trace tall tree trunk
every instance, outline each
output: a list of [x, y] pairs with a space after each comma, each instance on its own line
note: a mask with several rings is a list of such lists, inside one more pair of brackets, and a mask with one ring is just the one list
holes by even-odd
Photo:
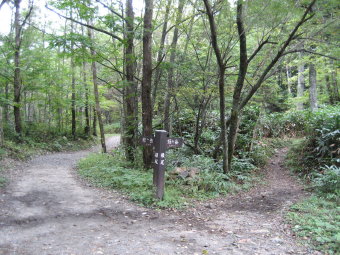
[[221, 133], [220, 137], [221, 139], [223, 160], [222, 165], [224, 174], [228, 172], [228, 150], [226, 138], [226, 131], [225, 108], [225, 77], [226, 64], [221, 54], [220, 49], [217, 43], [217, 35], [216, 26], [212, 10], [210, 5], [209, 0], [203, 0], [205, 5], [209, 21], [211, 35], [211, 39], [212, 45], [214, 50], [218, 65], [219, 73], [218, 75], [219, 79], [218, 85], [219, 89], [219, 96], [220, 118], [220, 123]]
[[[151, 93], [152, 71], [152, 27], [153, 5], [153, 0], [145, 0], [144, 28], [143, 37], [143, 67], [142, 90], [142, 116], [143, 132], [143, 136], [152, 136], [152, 110]], [[143, 159], [145, 169], [151, 168], [152, 158], [152, 146], [143, 146]]]
[[[96, 59], [96, 52], [94, 48], [93, 44], [91, 44], [90, 49], [91, 54], [92, 58], [92, 63], [91, 67], [93, 79], [95, 102], [96, 113], [100, 130], [100, 135], [102, 150], [103, 154], [107, 152], [105, 140], [104, 128], [102, 118], [102, 113], [100, 108], [99, 97], [98, 86], [97, 71], [95, 59]], [[94, 42], [93, 30], [89, 28], [88, 29], [88, 35], [91, 42], [92, 43]], [[90, 19], [89, 24], [89, 25], [93, 25], [91, 20]]]
[[135, 160], [136, 136], [136, 130], [138, 123], [136, 117], [137, 106], [136, 104], [137, 88], [136, 84], [134, 80], [135, 60], [134, 51], [134, 14], [133, 9], [132, 0], [126, 0], [126, 15], [125, 20], [126, 24], [125, 41], [125, 73], [126, 85], [124, 91], [124, 101], [126, 105], [125, 114], [125, 129], [124, 136], [126, 156], [127, 160], [132, 162]]
[[[300, 63], [298, 66], [298, 75], [297, 92], [297, 96], [299, 101], [296, 104], [297, 110], [303, 110], [304, 107], [303, 106], [302, 98], [304, 94], [305, 87], [304, 72], [305, 68], [304, 67], [304, 63]], [[302, 54], [300, 52], [300, 59], [302, 58]]]
[[6, 102], [4, 106], [4, 119], [7, 124], [9, 123], [9, 103], [8, 105], [9, 99], [9, 86], [8, 82], [6, 82], [5, 87], [5, 96]]
[[[160, 47], [158, 51], [157, 60], [157, 64], [161, 62], [164, 56], [164, 50], [165, 40], [167, 32], [167, 27], [169, 18], [169, 14], [172, 0], [168, 0], [165, 12], [161, 38], [160, 45]], [[162, 74], [162, 68], [158, 67], [155, 72], [153, 87], [152, 96], [152, 106], [153, 108], [156, 101], [156, 95], [158, 87]]]
[[231, 163], [235, 145], [237, 132], [239, 121], [240, 102], [242, 89], [244, 85], [244, 82], [247, 71], [248, 64], [247, 51], [246, 40], [246, 36], [243, 23], [243, 7], [242, 0], [238, 0], [237, 5], [237, 20], [236, 20], [238, 31], [240, 48], [239, 69], [238, 78], [234, 90], [232, 107], [230, 117], [230, 125], [228, 137], [228, 166], [227, 171], [231, 171]]
[[15, 3], [15, 17], [14, 21], [15, 31], [15, 46], [14, 63], [15, 67], [14, 74], [14, 112], [15, 130], [17, 134], [21, 136], [22, 134], [22, 128], [20, 108], [21, 90], [21, 85], [20, 64], [20, 58], [21, 36], [21, 26], [19, 22], [20, 22], [20, 6], [21, 0], [15, 0], [14, 5]]
[[[335, 104], [339, 102], [340, 102], [340, 98], [339, 89], [337, 85], [337, 67], [334, 66], [332, 71], [331, 74], [332, 79], [331, 86], [333, 93], [334, 102]], [[332, 63], [333, 65], [333, 60]]]
[[93, 136], [97, 136], [97, 114], [94, 106], [93, 109], [93, 117], [92, 130], [92, 134]]
[[175, 27], [172, 41], [171, 45], [170, 62], [170, 67], [168, 71], [168, 79], [164, 105], [164, 129], [169, 132], [170, 135], [171, 133], [171, 127], [170, 123], [171, 123], [170, 109], [171, 99], [174, 95], [174, 66], [173, 66], [175, 62], [177, 51], [176, 53], [177, 48], [177, 44], [179, 36], [179, 31], [178, 24], [181, 22], [185, 0], [179, 0], [179, 3], [177, 11], [176, 22], [176, 27]]
[[85, 126], [84, 131], [86, 136], [90, 136], [90, 124], [89, 107], [89, 88], [87, 83], [86, 70], [86, 63], [84, 59], [83, 64], [83, 80], [85, 88]]
[[[75, 81], [75, 62], [73, 54], [72, 54], [71, 59], [71, 102], [71, 113], [72, 117], [71, 124], [71, 131], [73, 139], [76, 139], [76, 102]], [[71, 33], [75, 32], [74, 31], [74, 25], [72, 21], [71, 22]], [[74, 43], [72, 39], [71, 44], [71, 52], [73, 53]], [[72, 16], [72, 9], [71, 11], [71, 18]]]
[[3, 110], [1, 105], [0, 107], [0, 146], [3, 146], [4, 142], [4, 138], [3, 127]]
[[313, 111], [317, 110], [318, 106], [317, 101], [317, 86], [316, 82], [317, 82], [316, 78], [316, 74], [315, 65], [312, 63], [310, 63], [309, 66], [309, 80], [310, 86], [309, 90], [310, 106], [311, 110]]

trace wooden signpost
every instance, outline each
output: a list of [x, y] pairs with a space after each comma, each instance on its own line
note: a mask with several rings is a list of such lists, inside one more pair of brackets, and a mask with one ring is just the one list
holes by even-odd
[[164, 130], [155, 130], [155, 136], [149, 137], [141, 137], [141, 144], [145, 146], [153, 146], [154, 151], [153, 164], [154, 171], [153, 174], [153, 183], [156, 187], [156, 197], [161, 200], [162, 200], [164, 196], [165, 172], [165, 153], [167, 149], [172, 148], [177, 148], [183, 145], [183, 138], [168, 138], [168, 132]]

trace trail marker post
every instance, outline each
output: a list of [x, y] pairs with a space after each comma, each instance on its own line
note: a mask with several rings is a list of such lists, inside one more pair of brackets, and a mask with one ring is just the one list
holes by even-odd
[[156, 197], [161, 200], [162, 200], [164, 196], [165, 176], [165, 153], [167, 149], [172, 148], [177, 148], [183, 145], [183, 138], [168, 138], [168, 132], [164, 130], [155, 130], [155, 137], [141, 137], [141, 144], [145, 146], [153, 146], [154, 153], [153, 158], [153, 166], [154, 170], [153, 175], [153, 183], [156, 187]]

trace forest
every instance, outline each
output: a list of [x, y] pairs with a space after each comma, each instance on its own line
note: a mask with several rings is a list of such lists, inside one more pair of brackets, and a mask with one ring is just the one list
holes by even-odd
[[[149, 207], [164, 208], [184, 208], [194, 200], [205, 200], [249, 189], [266, 180], [261, 171], [280, 148], [288, 148], [283, 163], [304, 185], [311, 195], [293, 206], [285, 217], [298, 237], [308, 239], [311, 246], [328, 254], [339, 253], [340, 137], [340, 97], [338, 81], [339, 59], [339, 2], [335, 0], [134, 0], [49, 0], [1, 0], [0, 5], [0, 22], [9, 26], [0, 30], [0, 159], [11, 158], [25, 160], [42, 153], [84, 149], [100, 142], [101, 153], [92, 154], [78, 163], [79, 175], [95, 186], [120, 190], [138, 204]], [[167, 150], [166, 157], [165, 198], [160, 201], [154, 197], [152, 179], [153, 147], [140, 145], [140, 137], [151, 137], [156, 130], [166, 130], [170, 137], [183, 138], [184, 144], [182, 148]], [[120, 134], [120, 145], [112, 150], [106, 143], [108, 138]], [[7, 186], [6, 171], [0, 167], [0, 186]]]

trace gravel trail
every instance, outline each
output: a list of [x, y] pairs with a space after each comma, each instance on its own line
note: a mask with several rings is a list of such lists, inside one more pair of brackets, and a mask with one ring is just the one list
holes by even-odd
[[[314, 254], [304, 247], [298, 245], [283, 222], [282, 215], [292, 203], [302, 198], [305, 194], [301, 187], [290, 175], [282, 164], [286, 149], [279, 150], [266, 167], [266, 183], [244, 193], [197, 204], [196, 207], [180, 211], [162, 211], [147, 209], [133, 204], [117, 193], [93, 188], [77, 178], [74, 168], [78, 160], [89, 154], [94, 149], [85, 151], [58, 153], [36, 157], [27, 163], [19, 173], [13, 177], [8, 186], [0, 192], [0, 254], [55, 255], [130, 254], [139, 255], [158, 254], [184, 254], [188, 255], [211, 254], [231, 255], [236, 254], [263, 254], [267, 255], [292, 254]], [[119, 137], [112, 137], [107, 140], [110, 147], [116, 146], [119, 142]]]

